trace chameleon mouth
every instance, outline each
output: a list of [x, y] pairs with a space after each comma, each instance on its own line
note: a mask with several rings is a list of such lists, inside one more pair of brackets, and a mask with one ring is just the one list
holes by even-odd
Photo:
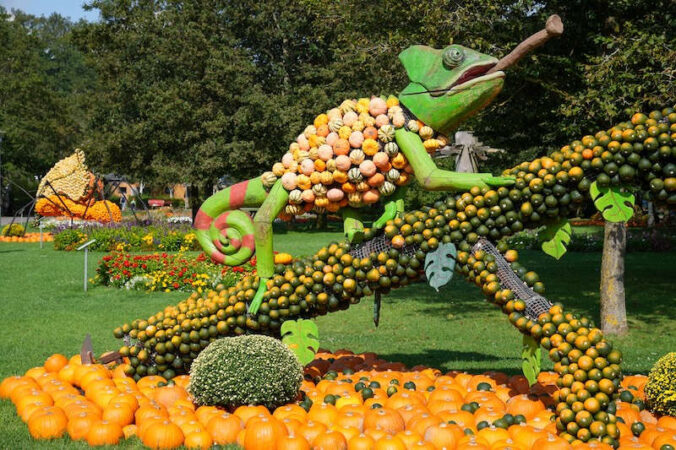
[[501, 78], [505, 76], [504, 72], [500, 71], [496, 71], [489, 74], [485, 74], [491, 69], [497, 64], [495, 63], [489, 63], [470, 67], [461, 74], [459, 78], [446, 88], [426, 90], [404, 94], [407, 95], [428, 94], [434, 97], [437, 97], [461, 91], [479, 83], [497, 78]]

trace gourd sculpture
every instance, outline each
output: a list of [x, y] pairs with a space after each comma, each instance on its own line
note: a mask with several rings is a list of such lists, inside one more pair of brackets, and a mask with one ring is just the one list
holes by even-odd
[[[571, 239], [567, 217], [580, 217], [598, 209], [607, 221], [622, 222], [632, 217], [635, 194], [644, 195], [659, 205], [672, 208], [676, 203], [676, 113], [673, 108], [631, 115], [630, 120], [572, 142], [547, 156], [522, 163], [498, 176], [446, 172], [435, 167], [429, 153], [446, 142], [444, 135], [489, 103], [502, 88], [504, 73], [496, 70], [503, 62], [454, 44], [440, 51], [419, 46], [406, 49], [400, 56], [411, 82], [398, 97], [349, 100], [321, 115], [296, 140], [272, 172], [221, 191], [206, 201], [195, 221], [202, 245], [215, 261], [239, 265], [256, 251], [258, 273], [244, 277], [234, 286], [201, 297], [197, 294], [148, 318], [118, 327], [113, 334], [127, 341], [119, 353], [130, 358], [129, 376], [138, 377], [157, 372], [167, 377], [188, 371], [192, 361], [210, 342], [221, 337], [257, 333], [279, 336], [283, 321], [320, 315], [344, 309], [375, 293], [375, 312], [381, 295], [426, 277], [434, 288], [446, 283], [453, 272], [461, 274], [507, 315], [510, 321], [533, 345], [546, 349], [558, 375], [559, 390], [554, 394], [557, 429], [566, 440], [597, 440], [616, 445], [619, 432], [612, 409], [620, 387], [622, 355], [589, 318], [574, 315], [544, 298], [545, 286], [536, 273], [525, 268], [502, 238], [523, 230], [545, 227], [543, 250], [558, 259]], [[298, 214], [311, 209], [342, 211], [348, 239], [327, 245], [313, 255], [273, 264], [271, 222], [278, 215]], [[454, 191], [444, 199], [417, 211], [404, 211], [401, 192], [413, 176], [425, 189]], [[386, 212], [369, 228], [363, 228], [356, 212], [359, 207], [374, 203], [384, 196]], [[237, 207], [260, 207], [253, 221]]]

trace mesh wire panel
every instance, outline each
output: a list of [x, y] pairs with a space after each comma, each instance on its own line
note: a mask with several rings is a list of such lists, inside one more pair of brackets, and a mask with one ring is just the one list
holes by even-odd
[[[366, 258], [372, 253], [377, 254], [384, 251], [386, 252], [393, 247], [391, 241], [391, 239], [382, 234], [370, 240], [362, 242], [358, 244], [354, 244], [349, 252], [351, 256], [361, 258]], [[399, 250], [400, 252], [410, 256], [416, 252], [418, 246], [412, 245], [407, 245]]]
[[552, 305], [547, 299], [536, 293], [525, 284], [516, 274], [512, 269], [510, 265], [494, 245], [484, 238], [482, 238], [473, 246], [473, 251], [482, 250], [494, 256], [496, 264], [498, 265], [497, 276], [502, 286], [513, 291], [516, 297], [522, 300], [526, 303], [526, 308], [525, 315], [529, 318], [535, 320], [541, 314], [548, 311]]

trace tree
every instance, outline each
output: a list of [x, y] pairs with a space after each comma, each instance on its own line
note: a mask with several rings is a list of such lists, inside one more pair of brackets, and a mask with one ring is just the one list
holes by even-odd
[[40, 178], [59, 159], [72, 151], [81, 137], [84, 113], [81, 108], [84, 95], [93, 85], [93, 72], [85, 67], [81, 56], [67, 40], [73, 23], [58, 15], [37, 18], [16, 10], [10, 15], [0, 7], [0, 106], [0, 130], [3, 134], [2, 151], [2, 167], [4, 182], [10, 193], [11, 210], [27, 202], [29, 198], [15, 186], [19, 185], [33, 192]]

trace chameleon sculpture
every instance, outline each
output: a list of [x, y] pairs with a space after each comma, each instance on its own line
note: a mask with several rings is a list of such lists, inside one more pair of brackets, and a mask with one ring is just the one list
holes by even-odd
[[[438, 277], [433, 266], [451, 268], [481, 289], [487, 300], [499, 307], [532, 348], [545, 347], [556, 371], [558, 390], [551, 395], [555, 405], [555, 425], [558, 433], [571, 443], [597, 441], [617, 447], [620, 433], [614, 412], [620, 389], [622, 355], [588, 317], [573, 315], [544, 298], [545, 286], [536, 273], [525, 268], [503, 238], [520, 231], [546, 226], [544, 250], [559, 258], [570, 240], [567, 218], [584, 216], [596, 207], [607, 221], [620, 222], [630, 219], [636, 192], [645, 195], [657, 204], [672, 209], [676, 203], [676, 113], [673, 107], [631, 116], [630, 120], [574, 141], [551, 154], [514, 166], [497, 179], [487, 175], [461, 175], [437, 170], [425, 150], [425, 141], [439, 137], [421, 136], [418, 122], [396, 128], [397, 103], [382, 101], [393, 111], [394, 141], [408, 163], [410, 173], [429, 188], [456, 190], [430, 207], [399, 213], [403, 206], [395, 196], [374, 228], [363, 228], [350, 212], [346, 231], [353, 241], [332, 242], [312, 255], [274, 266], [272, 258], [261, 264], [271, 251], [269, 221], [288, 206], [300, 206], [290, 198], [296, 186], [283, 186], [294, 171], [283, 171], [282, 180], [255, 179], [215, 195], [204, 205], [198, 226], [205, 249], [217, 260], [233, 263], [227, 256], [237, 237], [229, 227], [245, 225], [251, 220], [233, 211], [219, 216], [230, 207], [262, 204], [263, 218], [248, 235], [239, 235], [249, 251], [258, 251], [258, 273], [246, 276], [234, 286], [200, 295], [196, 293], [176, 305], [172, 305], [146, 319], [138, 319], [114, 329], [114, 336], [125, 340], [119, 355], [130, 358], [125, 374], [137, 378], [158, 373], [168, 379], [189, 371], [193, 360], [215, 339], [251, 333], [279, 336], [284, 321], [321, 315], [344, 309], [373, 294], [376, 311], [381, 294], [420, 280], [425, 275], [429, 281]], [[413, 81], [401, 96], [403, 106], [438, 132], [448, 132], [456, 122], [484, 105], [502, 85], [502, 76], [475, 81], [467, 95], [474, 99], [466, 109], [458, 103], [453, 110], [440, 107], [441, 116], [419, 107], [425, 102], [429, 108], [453, 101], [450, 87], [463, 76], [420, 84], [420, 71], [429, 74], [458, 52], [493, 63], [492, 59], [453, 45], [442, 52], [420, 47], [410, 53], [423, 62], [407, 67]], [[342, 198], [322, 207], [350, 210]], [[536, 371], [524, 351], [524, 374]], [[299, 142], [284, 168], [292, 169]], [[450, 253], [454, 263], [439, 260]], [[442, 92], [429, 92], [439, 85]], [[408, 66], [406, 51], [401, 57]], [[441, 61], [423, 55], [436, 55]], [[265, 185], [273, 186], [268, 194]]]
[[[403, 212], [404, 189], [412, 175], [424, 189], [436, 191], [455, 191], [472, 187], [498, 187], [513, 184], [509, 177], [495, 177], [490, 174], [460, 173], [438, 169], [429, 154], [448, 142], [446, 136], [465, 120], [488, 105], [502, 89], [505, 73], [501, 70], [549, 38], [563, 32], [559, 16], [551, 16], [545, 30], [531, 37], [500, 62], [495, 58], [458, 45], [451, 45], [440, 51], [423, 45], [410, 47], [398, 55], [411, 81], [398, 97], [346, 100], [338, 107], [318, 116], [291, 145], [281, 162], [260, 177], [236, 184], [215, 194], [205, 201], [196, 216], [194, 225], [199, 242], [214, 261], [228, 265], [240, 265], [257, 253], [257, 273], [265, 280], [274, 274], [272, 221], [279, 216], [298, 215], [310, 210], [342, 212], [345, 232], [351, 242], [359, 242], [363, 237], [363, 225], [359, 218], [359, 208], [367, 207], [385, 196], [384, 214], [373, 224], [377, 229]], [[255, 298], [248, 310], [254, 314], [259, 307], [264, 289], [262, 282]], [[239, 208], [259, 208], [253, 219]]]

